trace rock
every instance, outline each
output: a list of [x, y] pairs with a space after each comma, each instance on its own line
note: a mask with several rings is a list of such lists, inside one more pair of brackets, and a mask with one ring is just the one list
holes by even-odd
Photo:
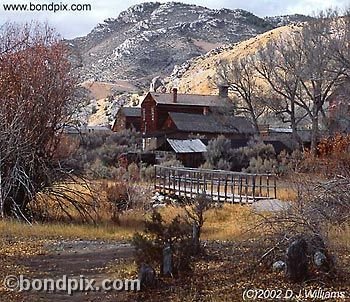
[[327, 261], [327, 257], [322, 252], [318, 251], [314, 254], [313, 260], [315, 264], [317, 267], [321, 267], [325, 265]]
[[284, 261], [279, 260], [279, 261], [274, 262], [272, 266], [273, 271], [283, 271], [285, 269], [286, 265]]
[[307, 252], [308, 244], [304, 238], [300, 238], [293, 241], [289, 246], [286, 253], [286, 275], [291, 281], [295, 282], [299, 282], [303, 281], [307, 278], [308, 274], [308, 261]]
[[151, 82], [150, 87], [150, 92], [156, 92], [159, 87], [164, 86], [163, 82], [160, 77], [161, 76], [156, 76], [158, 77], [154, 77]]
[[167, 206], [164, 204], [156, 203], [151, 206], [154, 208], [163, 208]]
[[156, 274], [154, 269], [150, 266], [148, 264], [142, 263], [140, 269], [139, 268], [138, 279], [140, 280], [141, 286], [146, 287], [151, 287], [155, 286], [156, 282]]
[[163, 250], [163, 262], [162, 271], [164, 276], [172, 276], [173, 274], [173, 268], [172, 255], [172, 251], [170, 245], [167, 245]]

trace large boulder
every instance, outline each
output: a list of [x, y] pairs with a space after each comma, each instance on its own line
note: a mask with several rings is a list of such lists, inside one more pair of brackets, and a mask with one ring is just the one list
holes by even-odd
[[286, 275], [291, 281], [296, 282], [302, 282], [307, 278], [308, 274], [308, 244], [304, 238], [300, 238], [291, 242], [287, 250], [286, 255]]
[[274, 262], [272, 266], [273, 271], [278, 272], [278, 271], [282, 271], [284, 270], [286, 265], [284, 261], [279, 260], [275, 262]]
[[142, 262], [140, 269], [139, 268], [138, 278], [140, 281], [142, 287], [154, 287], [156, 284], [156, 275], [155, 271], [150, 265], [143, 263]]

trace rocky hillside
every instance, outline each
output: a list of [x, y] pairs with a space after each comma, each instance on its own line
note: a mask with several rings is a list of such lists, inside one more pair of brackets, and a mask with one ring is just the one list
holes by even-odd
[[308, 17], [299, 15], [259, 18], [251, 13], [239, 9], [233, 10], [225, 9], [215, 10], [199, 6], [172, 2], [168, 3], [155, 3], [150, 2], [136, 5], [123, 12], [116, 19], [109, 19], [98, 25], [86, 36], [67, 41], [71, 51], [71, 59], [81, 79], [81, 86], [90, 92], [78, 114], [81, 124], [98, 125], [112, 124], [116, 113], [121, 104], [139, 104], [139, 98], [143, 91], [147, 90], [152, 78], [159, 75], [169, 87], [175, 85], [185, 92], [214, 93], [211, 80], [215, 71], [215, 60], [227, 53], [239, 53], [243, 55], [251, 50], [251, 43], [270, 32], [270, 30], [285, 24], [293, 24], [305, 21]]
[[264, 20], [269, 23], [274, 27], [279, 27], [288, 25], [295, 24], [312, 20], [312, 17], [299, 14], [295, 14], [293, 15], [287, 15], [279, 16], [265, 17]]
[[148, 87], [151, 77], [168, 75], [173, 69], [175, 65], [179, 65], [189, 59], [206, 53], [214, 48], [248, 39], [273, 28], [283, 23], [294, 22], [304, 19], [299, 16], [268, 18], [262, 19], [246, 11], [239, 9], [232, 10], [226, 9], [215, 10], [199, 6], [173, 2], [167, 3], [150, 2], [136, 5], [121, 13], [117, 18], [105, 20], [105, 22], [96, 26], [87, 36], [68, 41], [71, 48], [75, 63], [83, 80], [114, 83], [120, 80], [126, 80], [141, 88]]

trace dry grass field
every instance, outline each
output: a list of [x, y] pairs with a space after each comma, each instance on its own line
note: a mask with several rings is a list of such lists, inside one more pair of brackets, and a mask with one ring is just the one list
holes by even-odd
[[[264, 252], [270, 248], [269, 242], [264, 239], [266, 228], [261, 223], [261, 216], [253, 211], [249, 205], [225, 204], [210, 208], [204, 215], [205, 220], [201, 237], [205, 253], [194, 262], [194, 270], [190, 273], [182, 274], [177, 278], [162, 278], [158, 288], [145, 290], [137, 293], [131, 292], [118, 293], [114, 292], [102, 294], [105, 301], [243, 301], [243, 290], [249, 288], [278, 289], [286, 290], [291, 289], [296, 292], [302, 289], [313, 289], [321, 287], [325, 289], [344, 290], [350, 294], [350, 258], [349, 254], [350, 240], [350, 225], [328, 226], [329, 246], [336, 256], [337, 266], [341, 268], [341, 272], [336, 278], [315, 275], [314, 279], [301, 284], [293, 284], [287, 281], [281, 272], [272, 272], [271, 262], [263, 263], [258, 262]], [[78, 218], [72, 222], [64, 222], [57, 220], [60, 216], [57, 212], [54, 220], [46, 223], [25, 224], [12, 220], [0, 220], [0, 257], [3, 264], [0, 270], [0, 279], [4, 279], [6, 275], [12, 274], [16, 275], [23, 274], [32, 278], [47, 276], [56, 277], [63, 271], [69, 274], [76, 274], [81, 271], [84, 275], [102, 278], [137, 278], [137, 267], [133, 257], [133, 249], [129, 243], [134, 233], [143, 231], [143, 221], [151, 216], [152, 209], [147, 210], [139, 208], [126, 211], [118, 215], [117, 221], [113, 221], [111, 210], [106, 201], [105, 195], [99, 192], [98, 222], [82, 223]], [[34, 301], [101, 301], [101, 296], [96, 293], [81, 294], [77, 293], [74, 296], [11, 292], [0, 286], [0, 301]], [[158, 210], [165, 220], [169, 221], [176, 216], [185, 214], [184, 207], [177, 205], [170, 205]], [[282, 200], [295, 200], [296, 192], [286, 182], [284, 186], [281, 182], [278, 194]], [[49, 247], [62, 245], [73, 245], [73, 250], [54, 252]], [[118, 246], [119, 243], [126, 244], [126, 249], [110, 249], [111, 244]], [[96, 242], [102, 246], [97, 250], [91, 249], [90, 245], [96, 246]], [[87, 245], [83, 250], [78, 250], [81, 244]], [[48, 267], [42, 267], [39, 263], [49, 263]], [[295, 299], [294, 301], [310, 301], [312, 300]]]

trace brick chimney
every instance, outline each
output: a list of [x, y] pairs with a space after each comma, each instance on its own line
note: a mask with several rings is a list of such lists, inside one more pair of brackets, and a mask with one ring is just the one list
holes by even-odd
[[227, 98], [228, 96], [228, 90], [229, 86], [227, 85], [220, 85], [218, 86], [219, 92], [219, 96], [223, 98]]
[[178, 89], [176, 88], [174, 88], [172, 89], [173, 93], [173, 103], [177, 103], [177, 93]]

